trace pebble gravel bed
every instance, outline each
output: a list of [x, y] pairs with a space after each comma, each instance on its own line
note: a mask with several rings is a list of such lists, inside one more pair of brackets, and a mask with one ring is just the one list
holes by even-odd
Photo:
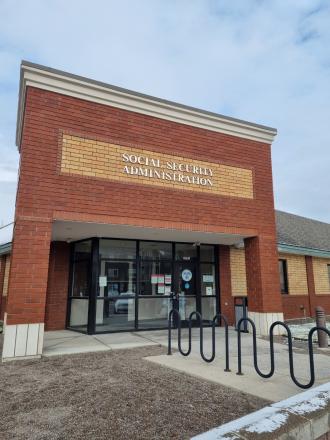
[[156, 346], [136, 349], [112, 351], [29, 360], [8, 362], [0, 365], [0, 440], [32, 440], [131, 439], [141, 440], [162, 439], [188, 439], [192, 436], [256, 410], [267, 405], [267, 401], [235, 390], [162, 367], [147, 361], [144, 357], [165, 354], [165, 348]]

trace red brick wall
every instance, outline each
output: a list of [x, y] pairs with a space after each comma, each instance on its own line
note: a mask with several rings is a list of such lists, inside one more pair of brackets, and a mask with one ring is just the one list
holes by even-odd
[[3, 296], [3, 286], [4, 282], [5, 270], [6, 257], [5, 255], [1, 255], [0, 258], [0, 320], [3, 320], [6, 306], [6, 297]]
[[277, 245], [274, 237], [265, 237], [261, 235], [257, 237], [248, 238], [244, 240], [245, 246], [245, 255], [248, 301], [248, 307], [249, 311], [268, 312], [278, 312], [282, 311], [282, 303], [280, 293]]
[[52, 242], [51, 246], [48, 279], [45, 321], [46, 330], [60, 330], [66, 328], [66, 317], [69, 275], [70, 253], [70, 245], [65, 242]]
[[[270, 146], [265, 144], [156, 118], [34, 88], [28, 87], [21, 150], [20, 176], [16, 206], [16, 224], [13, 248], [13, 261], [9, 286], [8, 319], [9, 323], [34, 322], [43, 322], [47, 281], [51, 226], [52, 219], [68, 219], [166, 227], [257, 235], [269, 238], [269, 245], [262, 247], [259, 256], [265, 257], [275, 251], [275, 228]], [[193, 159], [224, 163], [253, 169], [255, 199], [220, 196], [177, 189], [170, 189], [75, 176], [59, 175], [60, 139], [62, 131], [113, 141], [119, 144], [128, 144], [158, 152], [174, 154]], [[277, 262], [275, 270], [268, 270], [265, 279], [260, 285], [261, 289], [278, 285]], [[262, 301], [262, 309], [281, 307], [280, 301]], [[275, 287], [264, 292], [270, 299]], [[274, 265], [273, 258], [267, 264]], [[260, 289], [258, 295], [264, 295]]]
[[310, 303], [309, 296], [305, 295], [298, 295], [282, 294], [283, 311], [285, 320], [290, 319], [294, 319], [307, 317], [311, 317], [310, 308]]
[[16, 218], [10, 270], [7, 304], [7, 324], [44, 323], [48, 270], [50, 241], [51, 235], [51, 223], [45, 219], [32, 221], [20, 217]]

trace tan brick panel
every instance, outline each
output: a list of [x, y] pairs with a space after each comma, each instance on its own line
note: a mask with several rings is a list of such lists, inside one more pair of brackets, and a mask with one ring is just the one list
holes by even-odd
[[[148, 150], [130, 147], [64, 134], [63, 139], [61, 167], [61, 172], [66, 173], [126, 182], [188, 190], [242, 198], [253, 199], [253, 175], [252, 170], [238, 167], [189, 159], [182, 156], [174, 156], [167, 154], [156, 153]], [[143, 161], [148, 157], [149, 164], [130, 163], [124, 161], [123, 155], [143, 157]], [[168, 168], [167, 163], [176, 163], [184, 167], [189, 166], [188, 171], [173, 170]], [[152, 159], [159, 162], [159, 166], [149, 165]], [[192, 172], [193, 168], [202, 172]], [[187, 183], [187, 177], [189, 178], [192, 183]], [[177, 180], [172, 179], [174, 174]], [[180, 175], [185, 177], [180, 180]], [[160, 178], [157, 174], [162, 174]], [[140, 174], [133, 174], [135, 172]]]
[[313, 270], [314, 274], [315, 292], [317, 294], [330, 294], [330, 286], [328, 269], [328, 265], [330, 265], [330, 259], [319, 258], [313, 257]]
[[281, 254], [278, 257], [287, 261], [288, 282], [289, 294], [298, 295], [308, 295], [308, 289], [307, 274], [305, 258], [303, 255]]
[[245, 263], [245, 253], [244, 249], [230, 248], [230, 260], [231, 274], [232, 296], [246, 296], [247, 294], [246, 268]]

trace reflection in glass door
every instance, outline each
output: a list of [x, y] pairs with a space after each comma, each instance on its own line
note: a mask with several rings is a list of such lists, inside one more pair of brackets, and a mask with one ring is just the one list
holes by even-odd
[[[202, 314], [204, 324], [208, 325], [219, 310], [219, 300], [218, 295], [219, 287], [217, 247], [205, 244], [179, 243], [101, 238], [88, 239], [72, 244], [72, 252], [67, 326], [80, 332], [96, 333], [166, 328], [168, 323], [168, 315], [173, 306], [179, 311], [185, 326], [191, 313], [196, 311]], [[173, 299], [173, 293], [177, 299]]]
[[[196, 264], [193, 262], [181, 262], [175, 262], [175, 269], [174, 290], [177, 296], [176, 306], [179, 312], [183, 321], [188, 320], [189, 316], [192, 312], [197, 311], [197, 300], [196, 277]], [[193, 318], [196, 319], [196, 316]]]

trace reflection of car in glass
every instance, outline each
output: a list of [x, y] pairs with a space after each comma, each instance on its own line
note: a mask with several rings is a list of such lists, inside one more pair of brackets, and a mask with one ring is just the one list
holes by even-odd
[[117, 283], [114, 284], [109, 286], [108, 289], [107, 296], [109, 297], [118, 296], [120, 295], [118, 289], [119, 288]]
[[123, 292], [122, 291], [121, 296], [128, 296], [125, 298], [120, 298], [115, 301], [114, 308], [114, 312], [117, 313], [128, 313], [128, 309], [129, 301], [131, 301], [131, 298], [126, 298], [129, 297], [134, 297], [136, 293], [132, 292]]

